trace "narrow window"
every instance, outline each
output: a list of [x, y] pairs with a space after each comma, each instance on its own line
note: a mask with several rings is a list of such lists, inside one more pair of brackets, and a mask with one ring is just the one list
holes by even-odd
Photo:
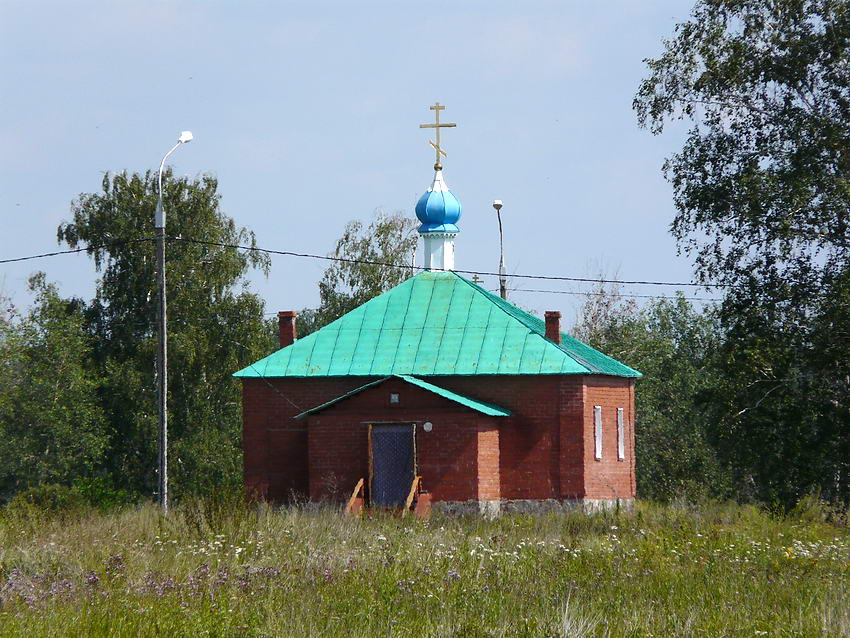
[[618, 460], [624, 460], [625, 456], [624, 422], [624, 408], [617, 408], [617, 426], [618, 448]]
[[595, 458], [598, 460], [602, 458], [602, 406], [594, 406], [594, 417], [595, 439]]

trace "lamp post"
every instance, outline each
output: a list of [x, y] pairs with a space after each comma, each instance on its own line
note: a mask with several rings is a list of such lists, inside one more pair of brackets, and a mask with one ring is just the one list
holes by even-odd
[[162, 173], [168, 157], [181, 145], [192, 141], [194, 135], [189, 131], [182, 131], [177, 142], [163, 158], [159, 168], [158, 181], [158, 194], [155, 217], [155, 228], [159, 317], [159, 338], [157, 358], [158, 404], [158, 442], [159, 464], [158, 486], [159, 503], [164, 512], [168, 512], [167, 447], [168, 442], [167, 429], [167, 326], [166, 322], [167, 314], [165, 260], [165, 216], [162, 200]]
[[503, 239], [503, 230], [500, 212], [503, 205], [501, 200], [495, 200], [492, 204], [497, 213], [499, 227], [500, 241], [500, 258], [499, 269], [500, 295], [502, 299], [507, 299], [506, 274], [504, 262]]

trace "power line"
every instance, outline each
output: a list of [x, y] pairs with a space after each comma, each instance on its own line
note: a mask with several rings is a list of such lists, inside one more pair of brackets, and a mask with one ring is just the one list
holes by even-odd
[[[209, 245], [277, 255], [298, 257], [340, 262], [383, 266], [414, 270], [424, 270], [424, 268], [408, 264], [398, 264], [378, 261], [321, 255], [263, 248], [260, 247], [209, 241], [180, 237], [169, 237], [168, 240], [205, 245]], [[606, 283], [628, 285], [648, 285], [682, 287], [714, 287], [718, 288], [727, 287], [723, 284], [702, 284], [690, 282], [672, 282], [641, 280], [619, 280], [611, 279], [519, 274], [509, 274], [510, 278], [579, 282], [586, 283]], [[457, 270], [453, 272], [475, 275], [499, 276], [499, 273], [487, 271], [465, 270]]]
[[[425, 268], [408, 264], [400, 264], [371, 260], [322, 255], [264, 248], [253, 246], [180, 237], [166, 237], [171, 241], [235, 249], [253, 252], [261, 252], [266, 254], [297, 257], [337, 262], [373, 265], [420, 271]], [[630, 280], [526, 274], [510, 274], [509, 278], [522, 279], [627, 285], [650, 285], [654, 286], [720, 288], [728, 286], [722, 284], [701, 284], [690, 282], [677, 282], [646, 280]], [[71, 254], [106, 248], [116, 242], [110, 244], [90, 245], [86, 247], [0, 260], [0, 264], [25, 261], [67, 254]], [[496, 272], [476, 270], [457, 270], [454, 272], [472, 275], [499, 276]], [[125, 240], [119, 243], [133, 243], [151, 241], [155, 238], [141, 238], [132, 240]], [[588, 294], [586, 293], [572, 293], [565, 291], [534, 291], [538, 292], [554, 292], [558, 294]], [[694, 299], [716, 301], [716, 299], [692, 298]], [[639, 298], [654, 296], [630, 295]]]
[[79, 253], [108, 247], [116, 243], [125, 244], [153, 241], [153, 237], [148, 238], [143, 238], [127, 240], [116, 240], [107, 244], [94, 245], [61, 251], [57, 251], [21, 257], [4, 259], [0, 260], [0, 264], [25, 261], [61, 255]]
[[[531, 289], [515, 288], [509, 290], [512, 292], [524, 293], [522, 292], [535, 293], [563, 294], [579, 296], [605, 296], [609, 294], [605, 292], [585, 291], [587, 292], [573, 291], [563, 291], [551, 290]], [[657, 299], [674, 299], [677, 298], [666, 295], [647, 295], [623, 294], [619, 296], [630, 298]], [[695, 297], [683, 296], [684, 299], [696, 301], [723, 301], [719, 298]], [[491, 289], [491, 292], [498, 293], [498, 289]]]

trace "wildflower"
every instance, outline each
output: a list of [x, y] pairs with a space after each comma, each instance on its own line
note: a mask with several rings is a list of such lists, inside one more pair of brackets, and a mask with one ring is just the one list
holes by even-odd
[[193, 576], [197, 579], [205, 579], [209, 576], [210, 572], [210, 568], [208, 563], [202, 563], [195, 571]]
[[236, 580], [236, 584], [242, 591], [249, 589], [251, 585], [248, 574], [240, 577]]
[[229, 576], [229, 567], [222, 567], [217, 571], [216, 578], [214, 582], [215, 585], [223, 585], [227, 583]]
[[449, 580], [457, 580], [460, 578], [460, 574], [455, 570], [451, 569], [447, 571], [447, 576], [445, 577]]
[[273, 567], [261, 567], [256, 570], [256, 574], [270, 578], [272, 577], [276, 577], [280, 575], [280, 569]]
[[13, 569], [9, 574], [7, 578], [7, 588], [15, 593], [19, 593], [23, 591], [24, 587], [22, 576], [22, 572], [18, 569]]
[[405, 592], [410, 592], [414, 584], [415, 586], [415, 581], [412, 579], [405, 579], [397, 582], [397, 587], [400, 591]]
[[175, 589], [176, 585], [174, 581], [170, 576], [164, 580], [156, 584], [155, 592], [158, 597], [164, 597], [166, 594]]
[[123, 557], [121, 554], [114, 554], [109, 557], [106, 562], [106, 573], [108, 577], [115, 578], [121, 576], [123, 576], [126, 568], [124, 564]]

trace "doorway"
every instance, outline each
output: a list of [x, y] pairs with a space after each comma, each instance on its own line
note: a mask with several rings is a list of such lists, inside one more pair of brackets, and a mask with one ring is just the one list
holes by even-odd
[[410, 490], [415, 473], [414, 424], [370, 425], [370, 492], [372, 504], [376, 506], [391, 508], [403, 506]]

